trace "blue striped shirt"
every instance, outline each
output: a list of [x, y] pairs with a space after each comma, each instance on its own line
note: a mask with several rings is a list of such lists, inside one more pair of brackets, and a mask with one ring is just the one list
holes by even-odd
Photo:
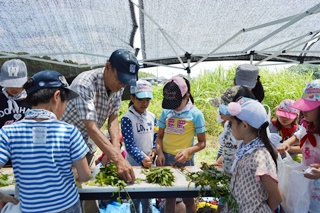
[[4, 126], [0, 131], [0, 164], [3, 165], [11, 158], [17, 187], [18, 186], [22, 212], [43, 213], [47, 212], [50, 213], [62, 211], [72, 206], [80, 199], [72, 170], [72, 163], [84, 157], [88, 151], [86, 144], [77, 128], [67, 123], [56, 120], [46, 120], [39, 122], [32, 120], [23, 120], [11, 125]]

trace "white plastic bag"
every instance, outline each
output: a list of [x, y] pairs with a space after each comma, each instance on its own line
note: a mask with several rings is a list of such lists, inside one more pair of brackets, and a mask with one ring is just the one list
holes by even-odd
[[21, 210], [20, 202], [16, 205], [10, 202], [8, 204], [7, 202], [3, 208], [2, 207], [1, 213], [19, 213], [23, 212]]
[[[270, 129], [269, 128], [265, 129], [267, 130], [267, 135], [271, 143], [271, 144], [275, 150], [278, 146], [279, 146], [282, 139], [282, 137], [277, 133], [270, 133]], [[265, 104], [262, 105], [266, 108], [267, 108], [267, 118], [270, 125], [271, 122], [271, 111], [269, 106]]]
[[278, 171], [279, 187], [282, 194], [283, 201], [282, 201], [281, 205], [283, 209], [286, 213], [308, 213], [309, 206], [310, 202], [310, 197], [309, 186], [310, 180], [304, 177], [302, 173], [303, 169], [306, 169], [307, 167], [293, 160], [289, 153], [286, 152], [286, 157], [282, 159], [280, 154], [278, 153], [277, 163], [278, 165]]
[[269, 133], [268, 137], [271, 143], [271, 144], [275, 150], [281, 143], [282, 137], [277, 133], [270, 133], [270, 131], [268, 127], [267, 129], [267, 135], [269, 131]]

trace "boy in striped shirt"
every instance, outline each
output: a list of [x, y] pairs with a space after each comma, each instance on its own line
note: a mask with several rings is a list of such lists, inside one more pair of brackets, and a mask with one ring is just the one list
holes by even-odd
[[82, 212], [79, 197], [78, 190], [72, 170], [72, 165], [76, 168], [80, 182], [89, 180], [90, 176], [90, 170], [85, 156], [88, 151], [88, 148], [80, 133], [75, 126], [59, 121], [65, 110], [67, 101], [72, 99], [78, 97], [77, 93], [70, 89], [63, 75], [56, 71], [48, 70], [44, 70], [34, 75], [24, 86], [28, 96], [26, 101], [32, 108], [25, 113], [25, 119], [19, 122], [3, 127], [0, 132], [0, 166], [2, 166], [11, 158], [17, 188], [19, 192], [19, 199], [22, 212], [43, 213], [66, 212]]

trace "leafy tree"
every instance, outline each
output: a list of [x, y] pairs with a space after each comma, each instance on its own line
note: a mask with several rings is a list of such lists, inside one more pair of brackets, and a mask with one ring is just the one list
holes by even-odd
[[139, 72], [138, 76], [139, 74], [139, 78], [143, 78], [152, 77], [157, 78], [154, 74], [140, 71]]
[[[31, 76], [40, 71], [45, 70], [54, 70], [58, 71], [67, 77], [70, 76], [74, 76], [84, 71], [90, 70], [91, 68], [90, 67], [86, 68], [80, 68], [72, 67], [64, 65], [56, 64], [45, 62], [20, 58], [19, 59], [25, 62], [28, 70], [28, 75]], [[34, 58], [36, 58], [53, 61], [58, 62], [58, 60], [47, 56], [38, 57], [40, 56], [34, 56]], [[13, 58], [2, 58], [4, 59], [0, 59], [0, 65], [1, 65], [6, 61], [11, 59]], [[73, 60], [64, 60], [65, 63], [76, 64], [78, 63], [71, 61]], [[18, 53], [12, 53], [14, 54], [21, 55], [25, 55], [29, 53], [24, 52], [20, 52]]]

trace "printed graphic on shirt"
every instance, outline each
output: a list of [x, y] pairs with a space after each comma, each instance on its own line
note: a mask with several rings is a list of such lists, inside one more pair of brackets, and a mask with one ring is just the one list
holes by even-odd
[[148, 122], [146, 126], [145, 123], [142, 123], [138, 122], [135, 124], [136, 126], [137, 133], [144, 134], [142, 133], [147, 133], [151, 131], [153, 131], [153, 123], [149, 122]]
[[17, 113], [15, 109], [8, 110], [10, 109], [8, 108], [6, 108], [2, 110], [0, 110], [0, 119], [6, 121], [2, 124], [5, 125], [9, 125], [20, 120], [24, 117], [24, 113], [26, 112], [28, 108], [26, 107], [19, 107], [19, 109]]
[[235, 157], [234, 156], [236, 152], [238, 146], [237, 145], [236, 139], [232, 136], [232, 131], [229, 125], [229, 122], [227, 121], [224, 126], [225, 129], [224, 132], [219, 135], [219, 142], [223, 147], [222, 154], [223, 152], [223, 160], [222, 166], [224, 170], [227, 174], [231, 174], [231, 168]]
[[163, 140], [163, 148], [164, 152], [166, 152], [170, 154], [175, 155], [181, 150], [188, 147], [192, 146], [195, 134], [195, 127], [193, 122], [189, 120], [181, 118], [168, 118], [166, 121], [166, 125], [165, 132]]
[[[184, 133], [185, 132], [185, 128], [186, 120], [182, 119], [174, 118], [169, 118], [168, 121], [166, 130], [166, 134], [167, 132], [168, 134], [172, 132], [175, 134], [179, 134], [180, 135]], [[175, 125], [175, 119], [177, 120]]]

